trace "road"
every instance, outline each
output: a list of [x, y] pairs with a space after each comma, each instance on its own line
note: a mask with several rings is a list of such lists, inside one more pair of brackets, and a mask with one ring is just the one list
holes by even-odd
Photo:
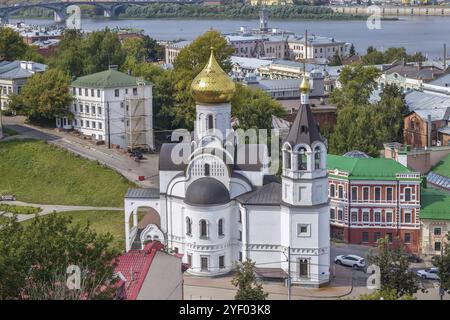
[[[81, 156], [87, 159], [96, 161], [118, 172], [127, 178], [142, 187], [159, 187], [159, 182], [158, 159], [158, 154], [148, 154], [139, 162], [135, 161], [122, 151], [114, 149], [108, 149], [107, 146], [98, 146], [87, 140], [84, 140], [70, 133], [64, 132], [60, 132], [55, 129], [50, 129], [33, 126], [24, 123], [25, 118], [20, 116], [12, 117], [7, 117], [3, 116], [3, 125], [19, 133], [20, 134], [6, 139], [24, 139], [28, 138], [42, 140]], [[139, 181], [139, 176], [145, 176], [145, 181]]]

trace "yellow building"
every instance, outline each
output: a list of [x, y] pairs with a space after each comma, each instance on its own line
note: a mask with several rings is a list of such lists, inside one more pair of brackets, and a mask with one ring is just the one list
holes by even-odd
[[446, 236], [450, 231], [450, 195], [446, 192], [429, 187], [422, 190], [422, 200], [421, 202], [422, 206], [420, 214], [421, 226], [421, 250], [423, 254], [430, 255], [438, 255], [443, 245], [447, 240]]
[[261, 5], [265, 5], [269, 6], [274, 5], [280, 5], [293, 4], [293, 0], [251, 0], [250, 2], [252, 6]]

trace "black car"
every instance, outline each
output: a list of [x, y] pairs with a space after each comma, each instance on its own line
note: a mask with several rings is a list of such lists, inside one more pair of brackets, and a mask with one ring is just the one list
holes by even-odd
[[419, 263], [423, 262], [423, 260], [420, 256], [410, 253], [412, 254], [407, 254], [406, 256], [409, 262], [415, 263]]

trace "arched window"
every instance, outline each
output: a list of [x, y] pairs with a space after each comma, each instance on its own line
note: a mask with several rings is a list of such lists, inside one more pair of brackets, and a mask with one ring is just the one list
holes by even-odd
[[188, 217], [186, 217], [186, 235], [189, 235], [189, 237], [192, 233], [192, 220]]
[[287, 169], [291, 169], [291, 154], [290, 150], [285, 150], [284, 153], [284, 168]]
[[205, 220], [201, 220], [200, 223], [200, 237], [203, 238], [207, 238], [208, 236], [208, 228], [207, 221]]
[[307, 259], [300, 259], [299, 264], [299, 274], [301, 278], [308, 278], [309, 276], [309, 263]]
[[220, 219], [218, 222], [218, 236], [224, 236], [223, 225], [223, 219]]
[[206, 176], [210, 176], [210, 164], [205, 164], [204, 169], [204, 175]]
[[314, 157], [315, 169], [320, 169], [321, 151], [320, 147], [318, 146], [316, 146], [314, 152]]
[[298, 152], [298, 170], [307, 170], [307, 158], [306, 149], [303, 147], [301, 147]]
[[213, 129], [214, 127], [214, 119], [212, 114], [209, 114], [207, 118], [208, 120], [208, 129]]

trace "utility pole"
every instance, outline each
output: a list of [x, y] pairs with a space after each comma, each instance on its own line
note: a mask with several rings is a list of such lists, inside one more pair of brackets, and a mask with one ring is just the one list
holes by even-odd
[[[445, 290], [442, 287], [442, 280], [443, 279], [439, 278], [439, 290], [440, 300], [442, 301], [445, 294]], [[441, 240], [440, 253], [440, 263], [442, 269], [443, 259], [443, 247], [442, 242]]]
[[107, 104], [107, 116], [108, 132], [108, 148], [111, 149], [111, 138], [110, 121], [110, 106], [108, 101]]
[[287, 281], [288, 289], [288, 300], [291, 300], [291, 267], [290, 250], [290, 246], [288, 246], [288, 254], [287, 258], [288, 262], [288, 277]]

